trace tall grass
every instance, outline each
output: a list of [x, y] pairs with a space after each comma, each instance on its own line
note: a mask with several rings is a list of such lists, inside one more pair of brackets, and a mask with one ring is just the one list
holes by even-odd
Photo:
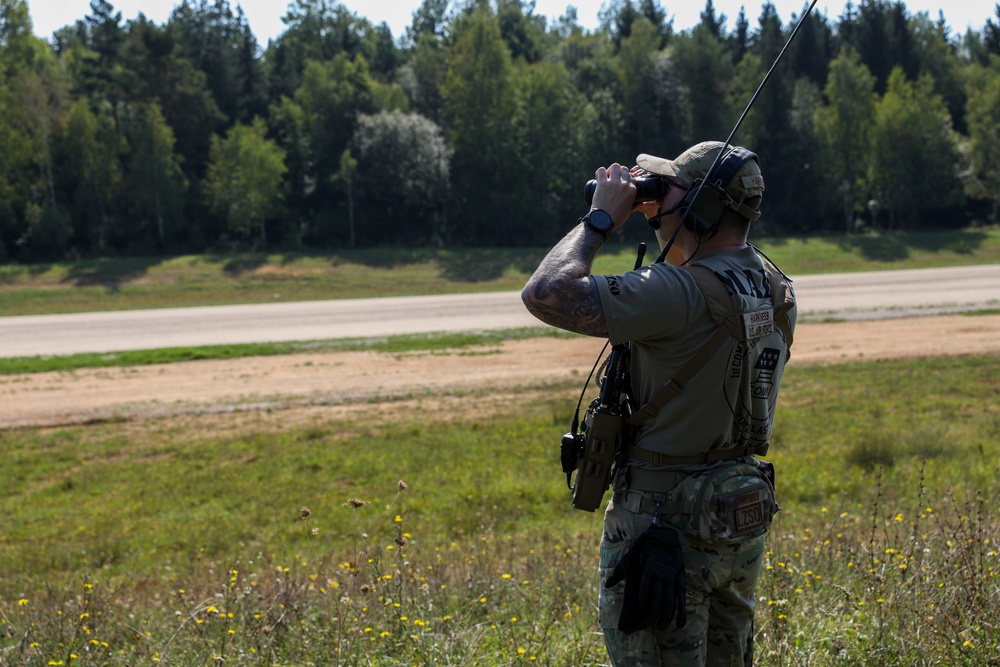
[[1000, 651], [1000, 631], [997, 627], [997, 530], [995, 513], [985, 511], [982, 495], [961, 502], [947, 492], [924, 495], [925, 505], [894, 505], [890, 508], [878, 492], [870, 506], [819, 510], [819, 516], [810, 517], [794, 528], [784, 523], [772, 534], [766, 567], [759, 590], [762, 595], [758, 613], [758, 646], [763, 664], [784, 665], [818, 664], [885, 665], [994, 665]]
[[[596, 625], [596, 568], [601, 516], [573, 511], [557, 462], [557, 448], [579, 387], [546, 386], [501, 396], [488, 391], [404, 402], [268, 413], [188, 416], [115, 424], [3, 432], [0, 467], [0, 665], [259, 665], [604, 665], [607, 661]], [[1000, 608], [997, 509], [1000, 363], [993, 357], [788, 368], [773, 448], [781, 509], [768, 539], [767, 564], [758, 589], [757, 654], [760, 665], [990, 665], [1000, 659]], [[865, 455], [873, 441], [881, 455]]]

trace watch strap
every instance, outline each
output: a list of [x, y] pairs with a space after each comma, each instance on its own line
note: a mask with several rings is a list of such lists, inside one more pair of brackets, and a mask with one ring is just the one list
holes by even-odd
[[[580, 218], [580, 222], [582, 222], [589, 228], [601, 234], [606, 241], [612, 234], [614, 230], [614, 223], [610, 214], [606, 211], [602, 209], [593, 208], [586, 214]], [[604, 229], [594, 223], [592, 217], [595, 212], [599, 212], [605, 216], [611, 224], [608, 228]]]

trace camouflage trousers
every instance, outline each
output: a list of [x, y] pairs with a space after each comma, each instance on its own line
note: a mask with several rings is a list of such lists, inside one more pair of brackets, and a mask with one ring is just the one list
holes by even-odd
[[603, 585], [618, 562], [631, 546], [634, 539], [648, 528], [654, 517], [650, 514], [634, 512], [611, 501], [607, 507], [600, 550], [600, 569], [599, 620], [612, 664], [617, 667], [743, 667], [752, 663], [752, 628], [755, 606], [754, 591], [763, 560], [764, 534], [740, 540], [703, 541], [677, 531], [684, 553], [686, 576], [686, 600], [687, 624], [679, 630], [673, 624], [661, 632], [652, 627], [627, 635], [617, 629], [624, 591], [624, 581], [607, 590]]

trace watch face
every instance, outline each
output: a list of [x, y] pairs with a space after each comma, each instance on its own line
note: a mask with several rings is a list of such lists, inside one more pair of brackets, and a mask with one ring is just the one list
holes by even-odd
[[610, 215], [606, 211], [599, 209], [594, 209], [588, 214], [587, 219], [589, 225], [596, 230], [607, 234], [613, 227], [613, 221]]

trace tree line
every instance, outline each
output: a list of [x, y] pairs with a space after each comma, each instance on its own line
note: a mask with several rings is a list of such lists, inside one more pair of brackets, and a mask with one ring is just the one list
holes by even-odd
[[[331, 0], [293, 0], [284, 18], [285, 32], [264, 46], [257, 42], [241, 9], [224, 0], [184, 0], [160, 26], [141, 15], [127, 22], [108, 0], [91, 0], [90, 14], [43, 40], [33, 36], [26, 0], [0, 0], [0, 261], [43, 261], [97, 256], [226, 250], [236, 248], [341, 248], [378, 246], [524, 246], [549, 244], [584, 212], [583, 185], [597, 167], [616, 161], [631, 165], [639, 152], [671, 157], [696, 141], [725, 138], [798, 20], [783, 23], [769, 2], [756, 17], [719, 15], [708, 0], [695, 27], [677, 32], [658, 0], [611, 0], [602, 9], [600, 30], [583, 30], [572, 7], [555, 22], [535, 14], [531, 0], [424, 0], [400, 39]], [[811, 12], [733, 141], [758, 152], [768, 187], [756, 235], [954, 227], [997, 221], [1000, 210], [1000, 7], [981, 29], [953, 35], [942, 18], [910, 13], [902, 2], [863, 0], [833, 19]]]

